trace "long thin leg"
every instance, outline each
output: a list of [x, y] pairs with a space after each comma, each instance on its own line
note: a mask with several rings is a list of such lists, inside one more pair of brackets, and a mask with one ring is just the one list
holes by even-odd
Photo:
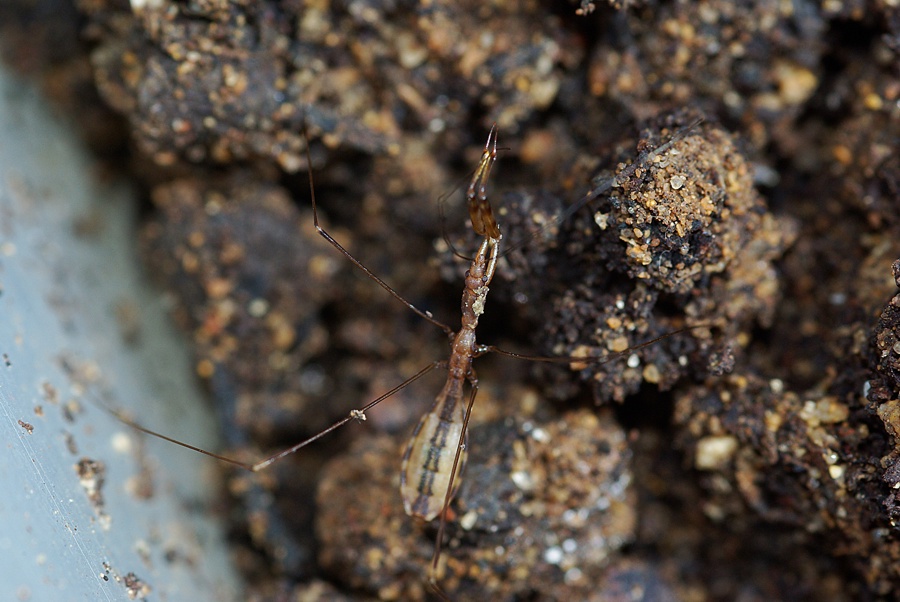
[[443, 509], [440, 515], [438, 530], [435, 540], [435, 546], [429, 574], [429, 588], [443, 600], [450, 600], [438, 585], [437, 572], [440, 558], [442, 542], [447, 520], [447, 513], [451, 500], [460, 459], [464, 450], [469, 421], [474, 403], [478, 390], [478, 379], [472, 371], [469, 377], [471, 389], [470, 397], [467, 405], [466, 411], [451, 470], [451, 475], [444, 501]]
[[315, 228], [320, 235], [362, 271], [396, 299], [412, 311], [441, 329], [448, 335], [454, 334], [454, 330], [450, 327], [437, 319], [429, 312], [420, 310], [402, 296], [358, 260], [326, 231], [320, 226], [318, 216], [308, 139], [307, 140], [307, 156], [311, 201]]
[[552, 356], [537, 356], [508, 351], [492, 345], [480, 345], [475, 353], [475, 357], [490, 353], [497, 353], [505, 356], [524, 360], [549, 363], [580, 363], [592, 365], [606, 363], [622, 357], [676, 335], [698, 329], [715, 327], [713, 324], [698, 324], [671, 331], [618, 352], [611, 353], [603, 357]]
[[445, 365], [444, 361], [437, 361], [427, 366], [389, 391], [368, 403], [360, 409], [354, 410], [346, 417], [336, 422], [324, 430], [303, 441], [269, 456], [255, 463], [246, 463], [236, 459], [214, 453], [170, 437], [136, 423], [121, 412], [96, 399], [97, 405], [131, 428], [190, 450], [256, 473], [282, 458], [292, 454], [353, 420], [365, 420], [365, 413], [372, 408], [438, 367]]

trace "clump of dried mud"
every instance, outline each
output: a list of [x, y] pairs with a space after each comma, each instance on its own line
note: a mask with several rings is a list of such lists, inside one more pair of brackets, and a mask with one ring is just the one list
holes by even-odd
[[[888, 598], [900, 585], [897, 496], [900, 420], [898, 297], [900, 162], [900, 16], [891, 3], [737, 3], [599, 5], [447, 3], [143, 2], [78, 1], [40, 20], [32, 3], [17, 1], [0, 6], [1, 49], [12, 64], [40, 79], [60, 105], [77, 113], [94, 148], [107, 149], [105, 164], [127, 169], [147, 192], [148, 206], [140, 240], [149, 268], [175, 299], [175, 315], [193, 341], [197, 371], [220, 407], [231, 453], [252, 456], [308, 437], [448, 353], [444, 336], [364, 276], [312, 228], [306, 158], [309, 143], [321, 220], [331, 234], [407, 299], [454, 328], [465, 261], [452, 256], [474, 248], [457, 205], [439, 206], [476, 159], [491, 122], [498, 123], [503, 154], [489, 188], [507, 248], [483, 316], [480, 341], [532, 355], [569, 357], [563, 363], [536, 363], [489, 355], [476, 363], [481, 390], [473, 413], [467, 471], [447, 525], [440, 584], [452, 599], [634, 599], [732, 600]], [[402, 442], [440, 385], [440, 375], [402, 390], [369, 416], [258, 478], [239, 474], [231, 482], [249, 598], [345, 599], [423, 599], [436, 528], [403, 516], [397, 485]]]

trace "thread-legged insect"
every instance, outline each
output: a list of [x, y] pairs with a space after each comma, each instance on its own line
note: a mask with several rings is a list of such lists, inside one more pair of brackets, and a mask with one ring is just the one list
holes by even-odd
[[[486, 193], [486, 183], [497, 154], [495, 126], [490, 133], [481, 159], [468, 189], [467, 200], [473, 231], [484, 238], [466, 273], [462, 302], [461, 328], [454, 337], [447, 366], [448, 373], [446, 382], [431, 408], [422, 418], [415, 429], [404, 453], [401, 470], [401, 493], [406, 514], [429, 521], [441, 514], [441, 525], [438, 532], [429, 581], [438, 593], [435, 574], [439, 558], [446, 510], [458, 486], [459, 474], [465, 462], [465, 447], [468, 419], [478, 391], [478, 381], [472, 369], [472, 360], [487, 349], [477, 346], [475, 334], [479, 319], [484, 311], [490, 284], [495, 272], [502, 235], [493, 215]], [[468, 405], [463, 406], [464, 381], [469, 381], [471, 389]]]
[[[495, 270], [500, 251], [501, 233], [487, 201], [486, 183], [497, 154], [496, 132], [492, 130], [468, 191], [470, 220], [475, 233], [484, 238], [470, 266], [463, 295], [462, 326], [455, 335], [452, 329], [409, 303], [350, 254], [319, 225], [313, 184], [310, 180], [315, 225], [319, 233], [359, 268], [409, 308], [454, 337], [449, 360], [431, 363], [409, 379], [316, 435], [254, 464], [243, 463], [183, 444], [166, 437], [162, 438], [253, 471], [258, 471], [293, 453], [350, 421], [364, 419], [368, 410], [437, 367], [447, 367], [448, 378], [431, 411], [424, 416], [404, 454], [401, 491], [407, 513], [429, 521], [441, 515], [430, 577], [435, 582], [446, 510], [455, 492], [455, 484], [465, 458], [464, 452], [468, 418], [478, 390], [477, 380], [471, 366], [474, 357], [492, 351], [523, 358], [490, 346], [478, 346], [475, 341], [475, 328], [484, 308], [489, 285]], [[581, 206], [605, 188], [616, 185], [616, 179], [591, 191], [577, 206]], [[649, 154], [620, 174], [621, 178], [649, 159]], [[471, 383], [468, 404], [463, 405], [465, 381]], [[670, 145], [671, 141], [655, 150], [658, 154]], [[580, 363], [595, 361], [590, 358], [577, 358]], [[561, 362], [571, 362], [573, 358], [554, 358]], [[144, 432], [159, 434], [130, 423]]]

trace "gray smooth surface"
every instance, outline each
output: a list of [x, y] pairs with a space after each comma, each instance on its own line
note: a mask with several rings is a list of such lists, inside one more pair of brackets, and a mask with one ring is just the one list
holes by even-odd
[[[166, 317], [159, 293], [143, 281], [135, 255], [134, 205], [125, 186], [100, 186], [92, 177], [92, 165], [67, 128], [53, 117], [38, 95], [27, 85], [0, 70], [0, 355], [0, 596], [0, 600], [131, 600], [124, 576], [132, 573], [151, 588], [148, 600], [236, 600], [238, 589], [207, 500], [216, 491], [206, 459], [161, 441], [142, 437], [107, 414], [93, 401], [101, 397], [117, 407], [128, 408], [142, 424], [205, 447], [215, 447], [213, 419], [206, 413], [189, 369], [190, 361]], [[74, 468], [82, 457], [104, 463], [103, 507], [93, 505]], [[134, 492], [143, 468], [151, 474], [152, 494], [147, 500]], [[137, 332], [116, 316], [131, 312]], [[34, 425], [31, 433], [18, 422]]]

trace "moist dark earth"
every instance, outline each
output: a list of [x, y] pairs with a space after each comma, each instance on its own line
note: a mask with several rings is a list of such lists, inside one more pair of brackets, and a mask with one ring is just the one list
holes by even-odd
[[[396, 301], [315, 232], [310, 199], [310, 170], [323, 226], [360, 261], [412, 303], [455, 328], [463, 274], [478, 242], [467, 226], [461, 196], [493, 123], [503, 146], [488, 189], [506, 249], [481, 322], [479, 341], [524, 355], [568, 357], [564, 362], [539, 362], [488, 354], [475, 363], [480, 386], [470, 423], [468, 465], [449, 516], [439, 571], [441, 588], [451, 600], [891, 600], [900, 585], [900, 447], [900, 159], [900, 13], [894, 2], [511, 2], [391, 2], [15, 0], [0, 5], [0, 50], [7, 65], [37, 81], [60, 110], [73, 116], [102, 173], [131, 178], [144, 202], [136, 241], [149, 272], [173, 299], [173, 318], [185, 331], [198, 373], [219, 413], [229, 455], [251, 460], [312, 435], [449, 353], [445, 335]], [[229, 473], [227, 513], [235, 557], [247, 583], [247, 600], [425, 599], [436, 528], [405, 516], [398, 490], [400, 457], [406, 437], [442, 385], [437, 372], [407, 387], [353, 423], [260, 475]]]

